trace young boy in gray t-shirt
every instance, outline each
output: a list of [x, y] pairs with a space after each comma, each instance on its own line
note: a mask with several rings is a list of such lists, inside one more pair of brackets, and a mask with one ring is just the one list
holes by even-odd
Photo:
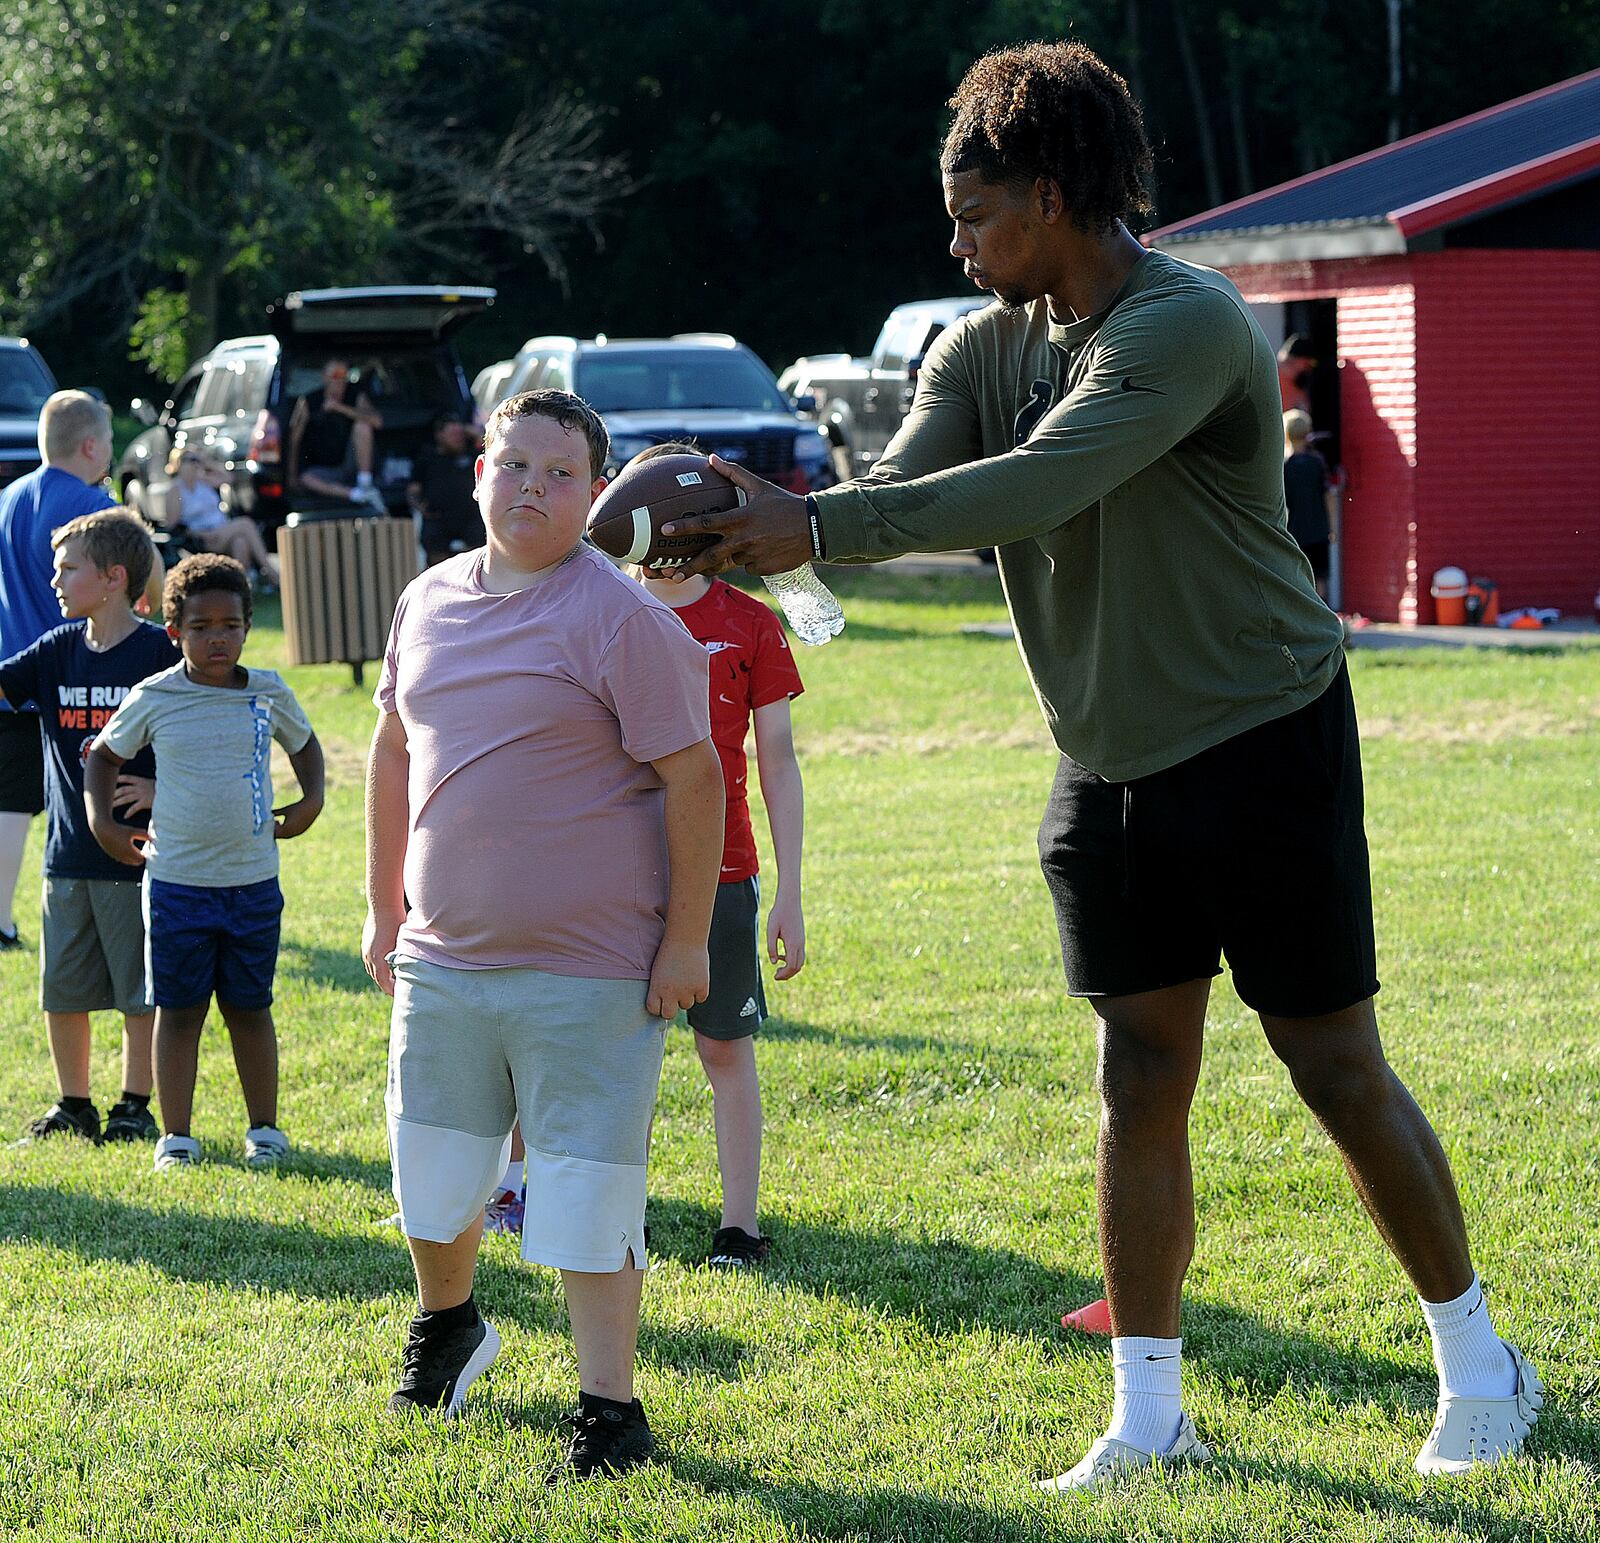
[[[250, 1122], [244, 1146], [250, 1167], [272, 1167], [288, 1154], [288, 1142], [277, 1125], [277, 1051], [271, 1001], [282, 909], [276, 842], [305, 832], [323, 805], [323, 754], [304, 712], [279, 674], [238, 664], [251, 619], [251, 592], [245, 569], [230, 557], [203, 553], [183, 559], [166, 578], [163, 617], [183, 656], [180, 664], [147, 679], [132, 690], [92, 746], [84, 781], [92, 833], [110, 855], [129, 864], [144, 863], [150, 984], [156, 1008], [155, 1075], [164, 1132], [154, 1155], [157, 1170], [189, 1166], [201, 1158], [190, 1125], [200, 1037], [213, 993], [230, 1033]], [[159, 768], [148, 844], [111, 818], [111, 798], [119, 766], [145, 746], [154, 745]], [[287, 751], [303, 796], [274, 810], [269, 752], [274, 739]]]

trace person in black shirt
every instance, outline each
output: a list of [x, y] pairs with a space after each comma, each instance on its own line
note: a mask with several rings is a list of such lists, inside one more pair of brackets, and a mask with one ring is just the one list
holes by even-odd
[[289, 481], [291, 486], [373, 507], [378, 513], [387, 512], [381, 495], [373, 480], [375, 434], [383, 421], [365, 390], [359, 391], [353, 401], [348, 399], [350, 367], [346, 360], [335, 358], [327, 360], [322, 371], [322, 386], [297, 399], [290, 418]]
[[458, 416], [445, 410], [433, 422], [434, 441], [417, 456], [413, 478], [408, 487], [408, 500], [421, 517], [421, 542], [430, 566], [452, 555], [455, 551], [476, 548], [486, 540], [475, 497], [475, 465], [477, 449], [471, 430]]
[[1330, 484], [1327, 466], [1321, 455], [1307, 447], [1312, 425], [1308, 414], [1296, 408], [1283, 413], [1285, 440], [1284, 478], [1289, 533], [1305, 554], [1311, 566], [1318, 595], [1327, 600], [1330, 563], [1330, 544], [1337, 540], [1337, 497]]

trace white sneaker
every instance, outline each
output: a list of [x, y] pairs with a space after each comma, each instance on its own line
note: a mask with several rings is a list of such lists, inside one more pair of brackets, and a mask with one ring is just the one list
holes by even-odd
[[191, 1137], [168, 1133], [160, 1137], [154, 1150], [154, 1169], [159, 1172], [192, 1167], [200, 1163], [202, 1155], [199, 1142]]
[[275, 1167], [289, 1156], [290, 1146], [284, 1133], [274, 1126], [264, 1125], [248, 1129], [245, 1138], [245, 1158], [247, 1166], [253, 1169], [262, 1169]]
[[1535, 1371], [1514, 1346], [1505, 1344], [1516, 1370], [1517, 1384], [1513, 1394], [1498, 1399], [1440, 1395], [1435, 1423], [1413, 1466], [1424, 1476], [1462, 1474], [1479, 1465], [1488, 1466], [1518, 1452], [1544, 1404], [1543, 1387]]
[[381, 491], [374, 482], [363, 487], [359, 486], [352, 489], [350, 495], [351, 502], [368, 506], [380, 514], [388, 514], [387, 506]]
[[1212, 1454], [1200, 1440], [1188, 1415], [1184, 1414], [1172, 1446], [1165, 1453], [1153, 1454], [1114, 1438], [1102, 1437], [1095, 1441], [1086, 1455], [1074, 1468], [1054, 1478], [1036, 1482], [1036, 1489], [1056, 1493], [1093, 1491], [1103, 1487], [1120, 1475], [1158, 1465], [1207, 1462]]

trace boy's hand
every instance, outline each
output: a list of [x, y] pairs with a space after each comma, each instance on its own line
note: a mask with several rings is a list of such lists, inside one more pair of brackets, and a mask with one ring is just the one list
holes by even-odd
[[709, 955], [706, 945], [688, 946], [664, 940], [654, 959], [646, 999], [646, 1010], [655, 1016], [670, 1020], [679, 1012], [705, 1001], [709, 991]]
[[125, 816], [152, 810], [156, 783], [154, 779], [119, 773], [115, 781], [112, 801], [114, 809]]
[[128, 866], [139, 867], [145, 863], [144, 848], [150, 838], [145, 831], [114, 823], [92, 827], [92, 833], [100, 846], [111, 858]]
[[768, 956], [775, 968], [775, 980], [786, 980], [798, 974], [804, 966], [806, 957], [805, 927], [801, 905], [798, 900], [791, 900], [780, 891], [769, 912], [766, 935]]
[[401, 914], [380, 915], [369, 908], [363, 927], [362, 944], [362, 960], [368, 974], [386, 995], [394, 996], [395, 984], [388, 957], [396, 948], [398, 932], [403, 920]]
[[318, 817], [322, 809], [322, 801], [302, 798], [294, 802], [273, 811], [275, 823], [274, 836], [276, 840], [288, 840], [303, 834]]

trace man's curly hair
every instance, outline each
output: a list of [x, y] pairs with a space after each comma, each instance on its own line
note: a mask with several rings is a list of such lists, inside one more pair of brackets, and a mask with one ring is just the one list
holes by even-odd
[[1105, 233], [1118, 222], [1141, 223], [1153, 213], [1146, 183], [1153, 169], [1141, 111], [1124, 79], [1081, 43], [1035, 42], [994, 51], [973, 62], [948, 104], [955, 114], [941, 154], [941, 173], [976, 172], [985, 182], [1024, 186], [1043, 176], [1057, 181], [1073, 224], [1087, 233]]
[[164, 582], [162, 597], [162, 617], [169, 627], [181, 627], [185, 601], [194, 595], [212, 591], [236, 594], [241, 598], [244, 621], [248, 627], [252, 618], [252, 594], [248, 574], [242, 565], [231, 557], [214, 553], [200, 553], [186, 556], [168, 572]]

